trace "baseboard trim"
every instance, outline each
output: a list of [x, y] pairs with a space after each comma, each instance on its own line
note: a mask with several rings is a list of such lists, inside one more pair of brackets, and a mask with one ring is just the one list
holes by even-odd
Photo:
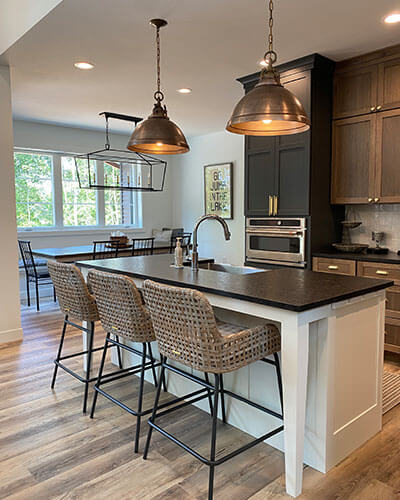
[[22, 340], [23, 338], [23, 332], [22, 328], [17, 328], [19, 329], [16, 329], [0, 332], [0, 343], [4, 343]]

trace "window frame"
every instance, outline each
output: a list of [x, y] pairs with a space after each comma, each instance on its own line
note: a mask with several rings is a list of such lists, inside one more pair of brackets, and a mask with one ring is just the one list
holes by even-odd
[[[41, 155], [47, 155], [52, 157], [52, 187], [53, 209], [53, 216], [54, 226], [17, 227], [18, 234], [23, 232], [60, 234], [71, 233], [84, 233], [103, 232], [116, 229], [135, 230], [143, 230], [143, 216], [142, 193], [134, 191], [130, 192], [129, 210], [130, 212], [130, 224], [105, 225], [105, 201], [104, 190], [96, 190], [96, 225], [74, 226], [64, 225], [63, 216], [63, 192], [62, 169], [62, 156], [71, 157], [78, 153], [31, 149], [15, 147], [14, 153], [21, 153]], [[97, 163], [97, 175], [104, 176], [104, 171], [102, 166]], [[136, 209], [132, 212], [132, 206]], [[134, 200], [133, 204], [130, 200]]]

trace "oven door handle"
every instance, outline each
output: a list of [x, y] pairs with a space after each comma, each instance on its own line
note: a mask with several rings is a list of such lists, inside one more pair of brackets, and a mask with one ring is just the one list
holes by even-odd
[[304, 236], [304, 232], [302, 231], [280, 231], [264, 230], [246, 229], [247, 234], [265, 236]]

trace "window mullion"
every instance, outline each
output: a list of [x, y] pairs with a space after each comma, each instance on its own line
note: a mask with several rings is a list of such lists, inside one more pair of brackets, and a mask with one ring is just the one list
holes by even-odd
[[61, 159], [61, 155], [55, 154], [53, 157], [53, 198], [54, 208], [55, 226], [58, 228], [63, 228], [63, 195], [62, 182]]
[[[101, 227], [105, 227], [105, 203], [104, 190], [100, 189], [96, 191], [97, 215], [97, 225]], [[96, 161], [97, 173], [97, 184], [104, 185], [104, 163], [101, 161]]]

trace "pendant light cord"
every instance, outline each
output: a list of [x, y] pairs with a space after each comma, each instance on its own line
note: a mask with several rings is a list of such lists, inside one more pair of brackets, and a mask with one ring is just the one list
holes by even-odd
[[160, 37], [159, 30], [160, 32], [160, 29], [157, 25], [156, 30], [156, 35], [157, 57], [157, 91], [155, 92], [154, 97], [159, 103], [164, 99], [164, 95], [161, 90], [161, 68], [160, 70], [161, 62]]
[[277, 54], [273, 49], [273, 9], [274, 7], [273, 0], [269, 0], [268, 2], [269, 16], [269, 20], [268, 24], [269, 28], [268, 41], [268, 51], [264, 55], [264, 60], [266, 64], [267, 69], [272, 69], [272, 65], [276, 62], [277, 58]]

